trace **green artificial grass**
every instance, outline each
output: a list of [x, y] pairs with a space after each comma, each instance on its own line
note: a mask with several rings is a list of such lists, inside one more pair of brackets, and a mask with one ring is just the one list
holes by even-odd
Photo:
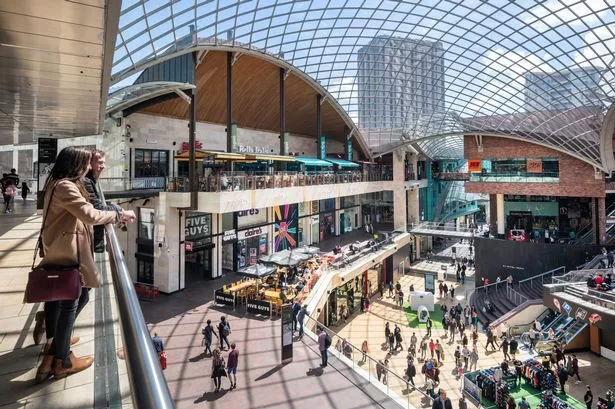
[[[410, 307], [410, 303], [406, 302], [403, 308], [407, 318], [409, 327], [412, 328], [425, 328], [425, 323], [420, 323], [418, 320], [418, 315], [417, 311], [413, 311]], [[429, 313], [432, 320], [433, 325], [432, 329], [442, 329], [442, 323], [443, 313], [440, 309], [440, 305], [435, 303], [434, 307], [434, 311]]]
[[[521, 386], [513, 390], [511, 394], [515, 400], [517, 405], [521, 402], [521, 398], [525, 397], [530, 406], [530, 408], [535, 409], [541, 404], [541, 392], [526, 383], [525, 378], [521, 382]], [[586, 409], [586, 405], [568, 394], [567, 395], [557, 394], [556, 397], [565, 402], [573, 409]], [[496, 404], [483, 398], [482, 401], [482, 406], [486, 409], [496, 409]]]

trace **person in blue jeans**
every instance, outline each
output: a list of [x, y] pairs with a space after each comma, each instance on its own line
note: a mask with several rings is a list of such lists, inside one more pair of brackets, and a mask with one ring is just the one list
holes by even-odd
[[218, 325], [218, 330], [220, 342], [220, 349], [224, 351], [224, 343], [226, 343], [227, 347], [227, 349], [230, 349], [230, 344], [228, 340], [228, 336], [230, 335], [231, 330], [229, 322], [227, 321], [225, 316], [221, 316], [221, 320], [219, 324]]
[[306, 316], [309, 316], [309, 313], [307, 311], [307, 306], [303, 305], [297, 315], [297, 320], [299, 324], [299, 338], [301, 339], [304, 334], [304, 320]]
[[328, 336], [325, 330], [321, 328], [321, 331], [318, 336], [319, 352], [320, 350], [321, 356], [321, 362], [322, 360], [321, 366], [323, 367], [327, 367], [328, 363], [328, 347], [330, 344], [330, 340], [328, 343]]
[[157, 335], [159, 334], [155, 333], [153, 338], [152, 341], [155, 349], [158, 355], [162, 352], [164, 351], [164, 345], [162, 339]]

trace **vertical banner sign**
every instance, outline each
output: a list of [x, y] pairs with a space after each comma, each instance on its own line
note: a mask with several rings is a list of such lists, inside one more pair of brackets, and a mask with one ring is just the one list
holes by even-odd
[[481, 160], [468, 160], [468, 171], [471, 173], [476, 173], [481, 172], [482, 168], [481, 164]]
[[353, 156], [352, 150], [353, 148], [352, 139], [348, 139], [346, 142], [345, 147], [345, 152], [346, 160], [351, 161], [353, 160], [352, 154]]
[[281, 359], [283, 363], [292, 361], [293, 355], [293, 324], [292, 305], [288, 304], [282, 306], [281, 315], [281, 333], [282, 355]]
[[321, 135], [320, 138], [320, 144], [319, 155], [319, 159], [325, 159], [326, 157], [326, 137], [323, 135]]
[[289, 151], [289, 134], [288, 132], [284, 132], [283, 135], [283, 151], [281, 154], [284, 156], [288, 155]]
[[237, 132], [237, 124], [233, 123], [232, 125], [231, 123], [231, 152], [238, 152]]
[[38, 138], [38, 166], [37, 183], [38, 187], [37, 202], [37, 209], [43, 209], [44, 195], [42, 190], [48, 177], [52, 167], [55, 162], [58, 152], [57, 143], [57, 139], [53, 138]]

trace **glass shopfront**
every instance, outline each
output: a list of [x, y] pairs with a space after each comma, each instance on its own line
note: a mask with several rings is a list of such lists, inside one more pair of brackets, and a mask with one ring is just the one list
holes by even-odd
[[335, 237], [335, 199], [326, 199], [320, 201], [320, 209], [319, 232], [320, 232], [319, 237], [320, 241], [325, 240], [331, 237]]
[[237, 237], [236, 249], [237, 259], [237, 268], [240, 269], [257, 263], [258, 259], [261, 255], [266, 255], [268, 251], [268, 236], [266, 227], [256, 227], [238, 232]]

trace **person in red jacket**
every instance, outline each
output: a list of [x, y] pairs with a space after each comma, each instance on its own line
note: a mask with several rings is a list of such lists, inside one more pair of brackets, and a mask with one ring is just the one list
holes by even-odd
[[229, 353], [227, 363], [228, 374], [229, 380], [231, 384], [230, 389], [236, 388], [236, 372], [238, 363], [238, 359], [239, 353], [236, 347], [236, 343], [231, 343], [230, 348], [231, 346], [231, 350]]

